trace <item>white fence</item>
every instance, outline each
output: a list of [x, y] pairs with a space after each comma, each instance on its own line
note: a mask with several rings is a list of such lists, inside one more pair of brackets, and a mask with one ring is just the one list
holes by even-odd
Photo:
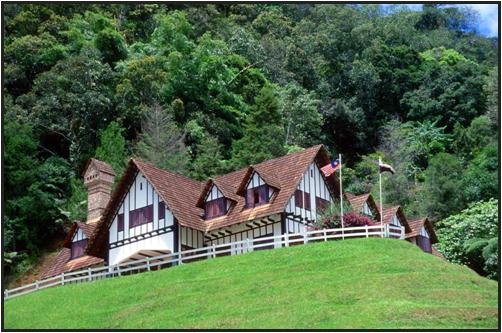
[[86, 269], [62, 274], [9, 290], [4, 290], [4, 300], [30, 293], [39, 290], [55, 286], [88, 281], [93, 281], [105, 278], [161, 269], [198, 260], [212, 258], [219, 256], [233, 255], [274, 247], [285, 247], [319, 241], [324, 241], [357, 237], [387, 237], [404, 239], [404, 228], [390, 225], [368, 226], [314, 230], [298, 234], [286, 234], [255, 239], [248, 239], [236, 242], [210, 246], [157, 256], [114, 265]]

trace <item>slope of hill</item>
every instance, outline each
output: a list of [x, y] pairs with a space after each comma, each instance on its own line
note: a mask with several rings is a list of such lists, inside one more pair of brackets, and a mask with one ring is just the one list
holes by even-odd
[[403, 241], [373, 238], [311, 244], [202, 261], [160, 271], [49, 289], [5, 301], [4, 326], [10, 329], [35, 328], [72, 329], [109, 328], [347, 328], [496, 328], [498, 324], [497, 283], [479, 276], [467, 268], [451, 264], [431, 255], [421, 252], [416, 246]]

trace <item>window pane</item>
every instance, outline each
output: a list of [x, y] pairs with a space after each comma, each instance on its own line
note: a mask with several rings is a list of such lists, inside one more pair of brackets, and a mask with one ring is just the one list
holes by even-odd
[[246, 207], [253, 207], [254, 205], [254, 189], [247, 189], [246, 194]]
[[269, 191], [268, 185], [263, 185], [259, 187], [259, 203], [264, 203], [268, 202], [268, 196], [269, 194], [268, 189]]
[[83, 256], [85, 248], [86, 248], [87, 244], [87, 239], [82, 239], [84, 240], [77, 241], [72, 243], [71, 248], [71, 259], [77, 258]]
[[224, 215], [226, 212], [226, 198], [222, 197], [217, 199], [206, 202], [205, 207], [205, 218], [208, 219]]

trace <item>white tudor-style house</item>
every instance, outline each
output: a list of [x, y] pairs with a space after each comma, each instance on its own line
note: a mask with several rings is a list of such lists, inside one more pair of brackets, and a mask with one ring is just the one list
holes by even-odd
[[[329, 162], [328, 154], [322, 144], [301, 151], [254, 165], [202, 182], [194, 180], [135, 159], [130, 160], [124, 174], [112, 192], [114, 172], [108, 164], [94, 159], [90, 160], [84, 173], [84, 182], [88, 189], [88, 217], [86, 223], [75, 222], [70, 230], [61, 250], [43, 277], [48, 277], [75, 270], [100, 265], [112, 265], [129, 261], [192, 249], [244, 240], [259, 242], [261, 238], [275, 235], [301, 233], [316, 221], [321, 210], [330, 205], [338, 195], [335, 174], [326, 178], [319, 169]], [[372, 210], [375, 206], [373, 201], [373, 206], [362, 205], [363, 212], [377, 214]], [[406, 221], [402, 221], [407, 233], [412, 232]], [[238, 253], [240, 249], [230, 249]], [[279, 243], [272, 247], [281, 247]]]

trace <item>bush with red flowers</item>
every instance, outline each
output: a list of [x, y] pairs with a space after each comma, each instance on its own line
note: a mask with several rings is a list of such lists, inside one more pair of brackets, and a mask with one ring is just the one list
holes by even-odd
[[[377, 224], [377, 222], [368, 216], [366, 215], [354, 212], [348, 212], [343, 214], [344, 220], [344, 227], [372, 226]], [[324, 229], [341, 228], [340, 214], [334, 214], [327, 216], [318, 219], [317, 223], [313, 227], [313, 229]]]
[[377, 222], [366, 215], [353, 212], [349, 212], [344, 214], [344, 226], [348, 227], [367, 226], [372, 226], [377, 224]]

